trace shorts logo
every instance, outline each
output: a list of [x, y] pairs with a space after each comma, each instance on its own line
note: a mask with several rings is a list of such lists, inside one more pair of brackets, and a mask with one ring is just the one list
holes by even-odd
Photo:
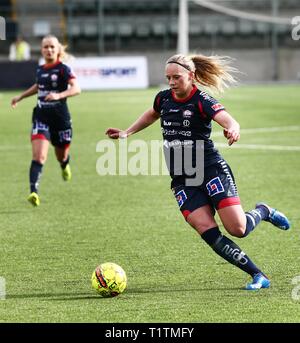
[[187, 199], [187, 198], [186, 194], [184, 190], [179, 191], [177, 194], [175, 194], [176, 199], [178, 203], [179, 207], [181, 207]]
[[60, 142], [69, 142], [71, 141], [72, 133], [71, 129], [66, 129], [68, 130], [59, 131], [59, 134]]
[[49, 129], [48, 125], [47, 125], [43, 123], [38, 121], [34, 121], [32, 129], [32, 135], [35, 135], [41, 132], [41, 131], [45, 131], [48, 132], [49, 130]]
[[219, 177], [217, 177], [209, 181], [206, 185], [206, 187], [208, 191], [209, 196], [213, 196], [220, 193], [224, 192], [224, 188]]

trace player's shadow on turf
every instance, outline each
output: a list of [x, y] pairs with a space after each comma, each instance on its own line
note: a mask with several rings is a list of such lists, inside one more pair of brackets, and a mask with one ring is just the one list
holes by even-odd
[[99, 298], [99, 295], [95, 294], [94, 295], [90, 293], [85, 292], [81, 292], [79, 293], [74, 294], [66, 293], [40, 293], [28, 294], [24, 294], [6, 295], [6, 299], [17, 299], [34, 298], [38, 298], [48, 300], [73, 300], [88, 299], [92, 299]]
[[[61, 301], [74, 300], [103, 299], [110, 299], [110, 297], [106, 298], [102, 297], [96, 293], [79, 292], [77, 293], [42, 293], [24, 294], [6, 295], [6, 299], [15, 299], [34, 298], [38, 298], [48, 300]], [[178, 288], [170, 290], [171, 289], [157, 289], [151, 288], [147, 289], [137, 288], [130, 288], [125, 291], [124, 295], [128, 294], [130, 295], [148, 293], [170, 293], [175, 292], [177, 293], [182, 291], [182, 288]], [[243, 288], [237, 287], [216, 287], [214, 288], [210, 287], [208, 288], [201, 288], [185, 289], [184, 292], [197, 292], [218, 291], [222, 290], [231, 291], [244, 290]]]

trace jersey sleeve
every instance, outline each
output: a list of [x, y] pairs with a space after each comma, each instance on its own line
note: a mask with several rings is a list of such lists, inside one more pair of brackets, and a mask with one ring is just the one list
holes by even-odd
[[71, 79], [77, 78], [76, 77], [76, 76], [72, 69], [68, 66], [64, 64], [62, 69], [61, 71], [63, 79], [67, 82]]
[[162, 95], [160, 91], [156, 96], [154, 100], [153, 107], [154, 110], [158, 113], [160, 113], [161, 107], [161, 97]]
[[198, 104], [201, 116], [209, 120], [212, 120], [216, 114], [223, 110], [225, 110], [225, 107], [217, 100], [211, 96], [204, 92], [201, 92]]

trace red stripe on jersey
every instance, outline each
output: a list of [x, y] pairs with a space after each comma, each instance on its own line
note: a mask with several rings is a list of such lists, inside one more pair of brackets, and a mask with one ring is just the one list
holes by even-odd
[[202, 101], [198, 101], [198, 106], [201, 118], [202, 117], [203, 118], [207, 118], [207, 116], [204, 112], [203, 110], [203, 106], [201, 102]]
[[187, 219], [188, 215], [192, 212], [188, 210], [184, 210], [183, 212], [182, 210], [182, 213], [185, 219]]
[[31, 137], [31, 141], [40, 139], [43, 140], [47, 140], [46, 136], [42, 134], [32, 134]]
[[235, 205], [240, 205], [240, 198], [238, 197], [233, 197], [229, 198], [223, 199], [218, 203], [217, 209], [221, 209], [227, 207]]
[[161, 99], [159, 95], [156, 100], [156, 105], [158, 109], [159, 107], [160, 101]]
[[180, 99], [176, 98], [176, 96], [172, 90], [172, 97], [175, 102], [179, 102], [181, 103], [189, 101], [191, 99], [198, 89], [194, 84], [190, 94], [185, 98], [184, 99]]

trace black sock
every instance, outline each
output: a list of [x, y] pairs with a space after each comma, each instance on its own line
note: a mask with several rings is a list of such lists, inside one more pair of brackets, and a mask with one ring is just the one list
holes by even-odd
[[65, 169], [70, 160], [70, 155], [68, 155], [67, 159], [64, 161], [60, 163], [62, 169]]
[[216, 253], [227, 261], [244, 271], [252, 276], [256, 274], [261, 272], [244, 252], [240, 248], [240, 247], [228, 238], [222, 235], [218, 227], [215, 227], [208, 230], [201, 235], [201, 237]]
[[38, 193], [38, 190], [39, 182], [42, 172], [43, 165], [36, 161], [32, 160], [30, 168], [30, 172], [29, 176], [30, 182], [30, 190], [31, 194], [33, 192]]
[[243, 237], [246, 237], [260, 222], [262, 220], [266, 219], [268, 216], [268, 210], [264, 207], [257, 207], [257, 208], [249, 212], [247, 212], [245, 213], [247, 221], [246, 224], [246, 229], [244, 234]]

